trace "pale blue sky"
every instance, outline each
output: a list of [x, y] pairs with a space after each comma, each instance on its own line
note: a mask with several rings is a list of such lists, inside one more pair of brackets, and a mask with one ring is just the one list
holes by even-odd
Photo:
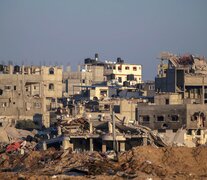
[[56, 63], [66, 65], [70, 63], [75, 70], [77, 63], [83, 62], [84, 58], [91, 57], [97, 52], [102, 60], [109, 59], [115, 59], [120, 56], [126, 61], [130, 63], [143, 64], [143, 73], [144, 79], [154, 79], [156, 73], [158, 60], [155, 59], [161, 51], [169, 51], [177, 54], [190, 53], [207, 56], [207, 0], [104, 0], [0, 0], [0, 62], [11, 60], [15, 63], [35, 64], [39, 65], [40, 63], [52, 64]]

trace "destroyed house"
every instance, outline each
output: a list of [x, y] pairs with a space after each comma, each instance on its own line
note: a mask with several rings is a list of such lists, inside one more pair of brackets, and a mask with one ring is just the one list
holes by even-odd
[[186, 103], [200, 103], [202, 104], [207, 103], [207, 63], [205, 58], [204, 57], [189, 55], [179, 56], [169, 53], [164, 52], [160, 56], [161, 62], [158, 67], [158, 74], [156, 78], [155, 79], [155, 91], [158, 93], [163, 92], [167, 92], [178, 93], [182, 95], [182, 97]]

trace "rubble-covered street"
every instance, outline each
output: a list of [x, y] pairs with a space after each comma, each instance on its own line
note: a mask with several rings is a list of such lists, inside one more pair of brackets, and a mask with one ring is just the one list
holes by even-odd
[[31, 151], [24, 155], [18, 154], [14, 154], [10, 155], [5, 153], [1, 154], [0, 169], [0, 179], [74, 179], [75, 176], [78, 179], [94, 178], [95, 179], [120, 179], [124, 178], [149, 179], [203, 179], [207, 178], [207, 163], [205, 159], [207, 155], [207, 149], [201, 146], [196, 148], [180, 147], [168, 147], [158, 148], [150, 146], [143, 146], [134, 148], [126, 152], [120, 153], [118, 156], [118, 161], [113, 159], [114, 152], [101, 153], [97, 152], [71, 153], [70, 150], [62, 151], [58, 151], [53, 148], [50, 148], [45, 151]]

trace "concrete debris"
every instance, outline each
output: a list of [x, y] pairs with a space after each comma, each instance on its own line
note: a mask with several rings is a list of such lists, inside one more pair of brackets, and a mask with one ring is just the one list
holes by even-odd
[[11, 127], [7, 126], [9, 127], [0, 127], [0, 142], [10, 143], [13, 142], [20, 140], [24, 137], [25, 139], [28, 136], [34, 137], [32, 136], [36, 135], [32, 132], [25, 130], [19, 129], [13, 128], [15, 127]]
[[26, 178], [30, 177], [35, 177], [37, 176], [36, 172], [38, 171], [38, 176], [51, 178], [64, 176], [68, 177], [81, 176], [84, 178], [100, 177], [105, 178], [120, 177], [129, 179], [134, 178], [157, 178], [166, 179], [164, 178], [172, 179], [181, 178], [179, 179], [206, 178], [207, 176], [207, 172], [204, 170], [207, 169], [207, 164], [203, 160], [207, 155], [207, 149], [204, 147], [189, 148], [185, 147], [175, 147], [157, 148], [150, 146], [143, 147], [137, 147], [123, 153], [119, 153], [119, 161], [114, 161], [109, 158], [106, 153], [95, 152], [75, 153], [70, 153], [72, 152], [62, 150], [58, 151], [53, 148], [51, 148], [45, 151], [31, 151], [28, 153], [23, 155], [19, 154], [6, 155], [5, 153], [1, 154], [0, 169], [0, 179], [7, 174], [8, 177], [13, 177], [13, 174], [17, 172], [19, 175], [13, 179], [17, 179], [20, 174]]

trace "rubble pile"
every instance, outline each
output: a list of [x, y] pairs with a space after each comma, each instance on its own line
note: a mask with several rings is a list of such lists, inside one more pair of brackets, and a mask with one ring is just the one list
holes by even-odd
[[144, 176], [149, 175], [146, 177], [154, 177], [174, 179], [175, 178], [189, 179], [200, 178], [207, 178], [207, 163], [203, 160], [207, 154], [207, 150], [206, 147], [198, 147], [194, 148], [182, 147], [169, 147], [157, 148], [150, 146], [146, 147], [142, 147], [134, 148], [130, 151], [126, 152], [120, 156], [120, 162], [124, 163], [120, 166], [123, 166], [126, 172], [131, 173], [137, 174], [137, 176]]
[[16, 179], [19, 175], [26, 177], [42, 177], [40, 176], [49, 177], [60, 177], [64, 175], [64, 177], [71, 177], [78, 176], [82, 178], [90, 178], [94, 176], [102, 178], [108, 177], [139, 178], [180, 178], [184, 179], [203, 178], [207, 178], [207, 162], [204, 160], [207, 155], [207, 151], [206, 147], [186, 148], [188, 147], [168, 147], [158, 148], [150, 146], [143, 147], [138, 147], [123, 153], [119, 154], [117, 161], [107, 157], [107, 153], [91, 152], [77, 153], [73, 153], [69, 150], [65, 151], [62, 150], [58, 151], [53, 148], [51, 148], [45, 151], [32, 151], [23, 155], [19, 154], [12, 154], [10, 155], [5, 153], [1, 154], [0, 169], [0, 178], [5, 176], [12, 177], [16, 174]]
[[[76, 118], [78, 119], [68, 120], [70, 121], [64, 120], [62, 120], [58, 122], [58, 124], [61, 128], [61, 129], [64, 134], [68, 134], [72, 132], [74, 132], [74, 129], [76, 129], [75, 133], [76, 132], [77, 133], [81, 133], [86, 132], [89, 128], [89, 123], [87, 119], [83, 118]], [[73, 131], [72, 130], [73, 128]]]
[[6, 127], [0, 127], [0, 142], [3, 142], [8, 143], [13, 142], [19, 140], [20, 140], [24, 137], [25, 139], [27, 136], [31, 136], [33, 137], [35, 133], [36, 132], [26, 131], [28, 130], [16, 129], [15, 127], [11, 127], [10, 126]]

